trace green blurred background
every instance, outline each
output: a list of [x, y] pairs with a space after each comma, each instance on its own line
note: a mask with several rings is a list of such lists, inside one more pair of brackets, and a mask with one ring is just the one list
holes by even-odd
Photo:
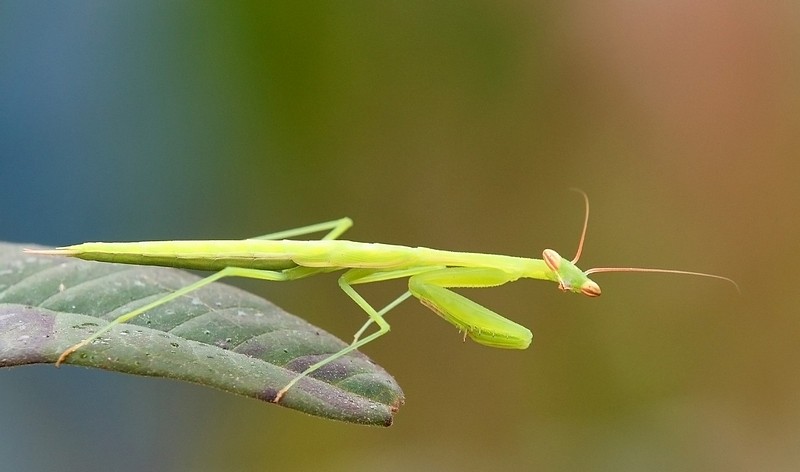
[[[397, 377], [408, 399], [389, 430], [340, 424], [193, 385], [76, 368], [26, 367], [0, 372], [0, 460], [3, 470], [263, 470], [404, 471], [422, 467], [443, 470], [797, 470], [800, 459], [800, 313], [796, 301], [800, 199], [800, 8], [796, 2], [431, 2], [1, 2], [0, 7], [0, 239], [58, 245], [89, 240], [241, 238], [343, 216], [355, 218], [348, 238], [538, 257], [546, 246], [572, 255], [583, 218], [582, 200], [567, 188], [580, 187], [591, 197], [592, 215], [582, 266], [664, 266], [724, 274], [738, 280], [743, 294], [720, 282], [686, 277], [626, 274], [597, 275], [605, 295], [597, 299], [561, 294], [552, 283], [529, 281], [467, 294], [535, 331], [529, 351], [502, 351], [462, 342], [457, 332], [414, 301], [391, 313], [392, 333], [365, 351]], [[347, 340], [363, 321], [363, 316], [329, 276], [283, 285], [235, 281]], [[402, 284], [367, 286], [366, 294], [377, 304], [400, 293]]]

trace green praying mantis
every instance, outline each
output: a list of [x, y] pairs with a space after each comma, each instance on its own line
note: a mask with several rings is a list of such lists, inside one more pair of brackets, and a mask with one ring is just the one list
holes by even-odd
[[[345, 218], [243, 240], [155, 241], [111, 243], [95, 242], [44, 250], [25, 250], [34, 254], [69, 256], [87, 260], [217, 271], [211, 275], [119, 317], [62, 353], [55, 364], [60, 365], [73, 353], [93, 342], [113, 327], [225, 277], [242, 277], [273, 281], [291, 281], [323, 273], [344, 270], [338, 281], [340, 287], [368, 316], [368, 320], [355, 334], [350, 345], [305, 369], [278, 391], [272, 401], [277, 404], [297, 382], [314, 371], [386, 334], [391, 329], [384, 315], [405, 300], [412, 296], [458, 329], [477, 343], [496, 348], [526, 349], [533, 338], [530, 330], [450, 290], [454, 288], [492, 287], [527, 278], [557, 282], [560, 291], [580, 293], [594, 298], [602, 294], [599, 285], [589, 278], [590, 274], [605, 272], [652, 272], [691, 275], [721, 279], [739, 286], [731, 279], [717, 275], [682, 270], [626, 267], [602, 267], [583, 271], [576, 266], [582, 251], [589, 219], [589, 200], [585, 193], [579, 191], [585, 199], [585, 214], [582, 231], [575, 257], [570, 262], [551, 249], [544, 249], [541, 259], [350, 241], [337, 239], [352, 225], [352, 219]], [[408, 277], [408, 290], [378, 311], [355, 290], [355, 285], [391, 280]], [[328, 231], [320, 240], [294, 240], [289, 238]], [[374, 323], [378, 329], [364, 337], [365, 332]]]

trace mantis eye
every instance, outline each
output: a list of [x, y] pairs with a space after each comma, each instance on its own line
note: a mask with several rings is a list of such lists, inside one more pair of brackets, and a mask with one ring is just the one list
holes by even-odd
[[558, 272], [561, 263], [562, 257], [555, 251], [551, 249], [545, 249], [543, 252], [543, 259], [550, 270], [554, 272]]
[[598, 284], [591, 280], [586, 280], [583, 284], [580, 289], [582, 294], [592, 297], [596, 297], [601, 295], [601, 290]]

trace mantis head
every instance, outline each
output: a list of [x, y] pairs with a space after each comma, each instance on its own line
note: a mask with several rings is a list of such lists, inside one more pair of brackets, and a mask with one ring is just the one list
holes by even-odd
[[554, 272], [559, 289], [566, 292], [569, 291], [586, 295], [591, 297], [595, 297], [601, 295], [601, 289], [597, 283], [588, 278], [588, 275], [582, 271], [575, 265], [574, 261], [568, 261], [563, 258], [555, 251], [551, 249], [545, 249], [543, 252], [543, 259], [548, 268]]
[[601, 290], [598, 284], [589, 278], [589, 274], [604, 272], [635, 272], [668, 273], [699, 276], [720, 279], [730, 282], [740, 292], [738, 284], [730, 278], [711, 274], [671, 269], [642, 268], [634, 267], [611, 267], [593, 268], [582, 272], [576, 265], [581, 255], [585, 238], [589, 214], [589, 205], [588, 196], [583, 192], [577, 189], [573, 189], [583, 195], [586, 207], [584, 225], [576, 254], [572, 261], [568, 261], [561, 257], [556, 251], [549, 249], [543, 250], [543, 259], [548, 268], [553, 272], [554, 278], [559, 285], [559, 290], [580, 293], [592, 297], [601, 296]]

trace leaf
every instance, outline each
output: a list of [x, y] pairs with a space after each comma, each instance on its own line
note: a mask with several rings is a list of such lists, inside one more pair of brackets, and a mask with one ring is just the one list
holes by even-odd
[[[133, 374], [179, 379], [266, 401], [274, 399], [277, 391], [308, 366], [341, 349], [346, 343], [263, 299], [226, 284], [214, 283], [175, 301], [165, 304], [113, 329], [68, 358], [67, 363]], [[176, 269], [90, 262], [75, 259], [24, 254], [21, 245], [0, 243], [0, 367], [40, 363], [54, 363], [62, 352], [117, 317], [197, 280], [197, 276]], [[294, 385], [280, 401], [280, 405], [325, 418], [370, 425], [391, 425], [394, 412], [403, 404], [403, 393], [394, 378], [364, 355], [357, 352], [334, 361]]]

